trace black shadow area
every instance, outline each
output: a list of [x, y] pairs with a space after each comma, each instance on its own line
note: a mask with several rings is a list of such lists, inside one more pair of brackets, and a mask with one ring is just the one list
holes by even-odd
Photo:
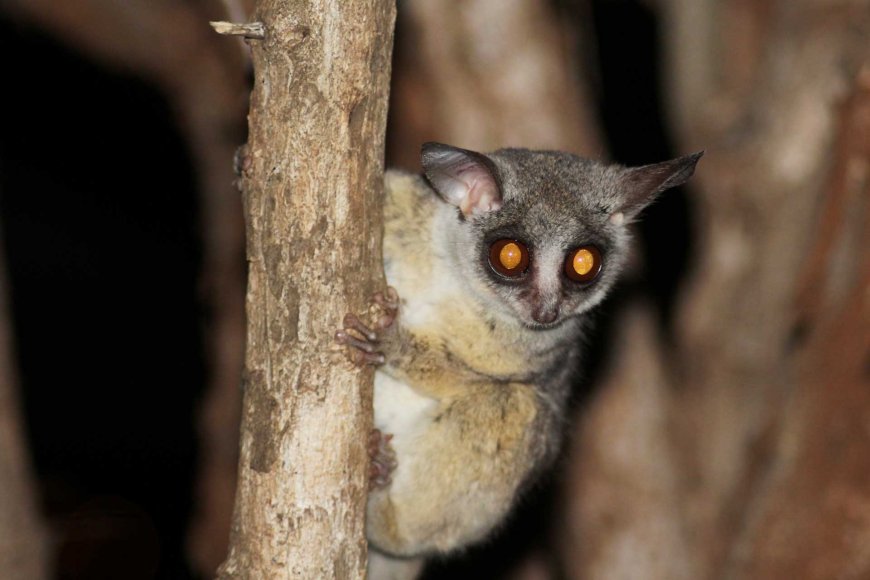
[[32, 29], [0, 19], [0, 54], [4, 55], [3, 107], [0, 113], [0, 216], [8, 269], [21, 388], [32, 451], [43, 500], [58, 551], [57, 578], [189, 578], [182, 552], [183, 534], [191, 502], [191, 484], [194, 461], [193, 406], [204, 380], [196, 280], [200, 259], [194, 182], [187, 153], [163, 97], [143, 81], [100, 66]]

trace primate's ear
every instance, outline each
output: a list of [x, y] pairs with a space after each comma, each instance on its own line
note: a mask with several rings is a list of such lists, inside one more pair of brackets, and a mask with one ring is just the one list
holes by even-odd
[[502, 197], [495, 175], [495, 168], [491, 160], [484, 155], [476, 152], [429, 141], [422, 146], [422, 164], [425, 176], [433, 187], [444, 200], [458, 207], [466, 217], [500, 209], [502, 202]]
[[696, 153], [660, 163], [625, 169], [620, 178], [620, 190], [622, 197], [622, 202], [610, 218], [615, 221], [633, 217], [656, 198], [658, 194], [670, 188], [684, 184], [693, 174], [698, 161], [705, 152], [701, 151]]

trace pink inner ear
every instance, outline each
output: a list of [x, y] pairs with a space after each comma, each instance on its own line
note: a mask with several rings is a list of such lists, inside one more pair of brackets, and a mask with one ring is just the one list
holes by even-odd
[[425, 173], [431, 184], [444, 200], [460, 208], [464, 216], [478, 215], [499, 209], [502, 204], [501, 194], [494, 173], [494, 168], [490, 160], [479, 153], [436, 143], [428, 143], [423, 145], [422, 160]]
[[491, 177], [477, 174], [471, 177], [466, 183], [468, 189], [466, 194], [460, 203], [460, 209], [465, 216], [477, 215], [491, 211], [495, 211], [501, 208], [501, 200], [496, 186]]

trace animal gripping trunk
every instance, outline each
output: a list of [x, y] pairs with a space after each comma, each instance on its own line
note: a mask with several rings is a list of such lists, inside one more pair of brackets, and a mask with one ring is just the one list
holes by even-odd
[[361, 311], [372, 291], [383, 287], [381, 240], [382, 222], [383, 151], [395, 9], [393, 0], [260, 0], [253, 18], [264, 25], [265, 38], [250, 41], [256, 78], [251, 101], [249, 142], [240, 159], [247, 231], [248, 289], [246, 304], [248, 322], [239, 475], [228, 560], [220, 567], [219, 578], [363, 578], [366, 565], [365, 514], [368, 460], [365, 446], [371, 426], [371, 371], [357, 371], [332, 344], [333, 331], [348, 311]]

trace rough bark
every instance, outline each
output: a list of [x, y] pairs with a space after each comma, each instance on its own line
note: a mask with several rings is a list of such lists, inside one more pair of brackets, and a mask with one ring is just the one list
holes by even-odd
[[49, 564], [48, 538], [38, 510], [34, 481], [26, 448], [17, 390], [18, 386], [13, 353], [11, 322], [8, 315], [8, 304], [4, 249], [0, 245], [0, 491], [0, 570], [5, 578], [12, 580], [40, 580], [48, 578]]
[[[669, 1], [669, 26], [662, 38], [672, 41], [671, 101], [682, 107], [674, 115], [686, 150], [702, 146], [709, 152], [696, 175], [698, 255], [696, 268], [677, 314], [674, 348], [660, 349], [655, 334], [628, 330], [627, 352], [660, 352], [651, 369], [669, 369], [665, 385], [623, 368], [640, 364], [630, 357], [616, 361], [621, 380], [607, 383], [585, 419], [584, 439], [576, 447], [581, 495], [571, 545], [583, 542], [595, 548], [573, 567], [582, 577], [709, 578], [858, 578], [870, 575], [867, 460], [870, 455], [866, 363], [870, 322], [867, 315], [868, 243], [867, 72], [870, 62], [870, 5], [865, 1], [750, 2], [731, 0], [690, 3]], [[626, 440], [638, 445], [628, 458], [600, 451], [606, 442]], [[649, 514], [668, 513], [667, 530], [651, 525]], [[685, 554], [688, 573], [674, 568], [678, 554]], [[644, 547], [627, 558], [631, 545]], [[635, 509], [624, 508], [628, 497]]]
[[419, 143], [431, 139], [478, 150], [510, 146], [557, 149], [593, 156], [601, 156], [601, 142], [590, 103], [589, 93], [573, 50], [576, 39], [567, 19], [559, 17], [548, 3], [531, 0], [410, 0], [403, 3], [400, 13], [401, 43], [398, 53], [390, 155], [396, 165], [415, 169], [419, 168]]
[[366, 443], [371, 426], [371, 372], [356, 371], [333, 345], [333, 335], [347, 311], [362, 311], [371, 293], [383, 284], [380, 238], [384, 132], [395, 4], [391, 1], [264, 0], [258, 3], [254, 18], [265, 25], [266, 38], [252, 45], [256, 81], [251, 103], [249, 141], [242, 164], [249, 269], [247, 307], [248, 326], [239, 475], [229, 557], [220, 570], [220, 578], [362, 578], [367, 558], [364, 523], [368, 465]]

